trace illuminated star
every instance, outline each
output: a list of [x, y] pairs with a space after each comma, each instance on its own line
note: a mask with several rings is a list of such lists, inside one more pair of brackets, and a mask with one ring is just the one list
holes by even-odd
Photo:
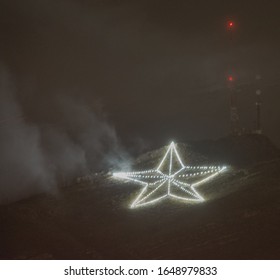
[[180, 158], [173, 141], [169, 146], [163, 158], [157, 168], [144, 171], [134, 172], [123, 172], [113, 173], [114, 177], [130, 180], [140, 184], [144, 187], [140, 193], [130, 206], [134, 208], [154, 203], [166, 198], [171, 198], [187, 202], [188, 201], [196, 201], [200, 202], [205, 200], [196, 190], [196, 187], [215, 177], [226, 169], [226, 167], [212, 166], [185, 166]]

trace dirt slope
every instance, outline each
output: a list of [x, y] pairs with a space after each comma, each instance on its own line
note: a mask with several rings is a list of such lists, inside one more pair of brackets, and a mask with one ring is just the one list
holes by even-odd
[[[280, 253], [280, 171], [280, 161], [273, 151], [270, 156], [266, 150], [262, 152], [266, 157], [245, 162], [237, 162], [224, 174], [208, 184], [201, 187], [200, 191], [206, 199], [205, 203], [186, 204], [170, 200], [148, 207], [136, 209], [129, 209], [128, 205], [139, 192], [142, 187], [129, 183], [123, 183], [112, 179], [110, 173], [96, 176], [90, 181], [80, 182], [62, 190], [56, 195], [43, 195], [0, 207], [0, 259], [7, 259], [197, 259], [280, 259]], [[210, 152], [203, 151], [199, 144], [180, 145], [180, 149], [189, 148], [188, 159], [193, 162], [211, 162]], [[136, 166], [146, 166], [157, 161], [162, 154], [159, 149], [138, 159]], [[223, 159], [222, 153], [213, 160], [217, 162], [225, 160], [229, 155]], [[213, 151], [221, 149], [211, 143]]]

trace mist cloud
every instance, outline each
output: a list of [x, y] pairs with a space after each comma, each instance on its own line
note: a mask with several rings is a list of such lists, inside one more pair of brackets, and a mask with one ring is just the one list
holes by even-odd
[[[88, 106], [82, 102], [61, 95], [53, 101], [53, 106], [59, 108], [59, 121], [54, 124], [44, 124], [29, 120], [25, 116], [23, 108], [17, 98], [16, 91], [6, 74], [2, 70], [0, 90], [0, 151], [0, 176], [1, 180], [0, 191], [0, 204], [27, 197], [33, 194], [43, 192], [56, 192], [59, 185], [69, 182], [78, 176], [86, 175], [94, 171], [98, 171], [112, 167], [120, 167], [124, 163], [129, 162], [129, 157], [121, 147], [115, 130], [102, 116], [98, 115]], [[47, 107], [49, 114], [53, 114], [51, 105]], [[47, 108], [42, 107], [43, 112]]]

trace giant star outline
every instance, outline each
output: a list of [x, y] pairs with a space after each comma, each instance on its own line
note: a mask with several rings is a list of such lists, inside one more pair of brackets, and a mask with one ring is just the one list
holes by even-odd
[[130, 207], [135, 208], [152, 204], [160, 201], [166, 198], [171, 198], [186, 202], [202, 202], [205, 200], [199, 192], [195, 189], [201, 185], [212, 179], [228, 168], [225, 166], [198, 166], [184, 165], [176, 148], [176, 144], [173, 141], [168, 147], [166, 152], [157, 168], [143, 171], [131, 172], [117, 172], [113, 173], [114, 177], [121, 179], [129, 180], [142, 185], [143, 189], [132, 203]]

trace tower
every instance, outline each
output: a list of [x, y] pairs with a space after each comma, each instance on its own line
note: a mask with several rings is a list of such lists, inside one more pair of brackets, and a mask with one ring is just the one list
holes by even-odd
[[236, 77], [233, 74], [233, 40], [234, 36], [233, 36], [235, 28], [235, 23], [232, 21], [228, 21], [226, 26], [229, 37], [229, 63], [228, 68], [229, 68], [228, 72], [230, 73], [227, 77], [227, 83], [229, 92], [230, 106], [230, 134], [233, 135], [240, 135], [239, 116], [237, 106], [236, 98], [235, 81]]
[[234, 79], [232, 75], [229, 75], [227, 79], [229, 93], [230, 103], [230, 134], [233, 135], [238, 135], [240, 134], [239, 117], [236, 101], [235, 87], [234, 83]]
[[255, 132], [256, 134], [260, 134], [262, 133], [261, 122], [261, 97], [260, 80], [261, 79], [260, 75], [257, 75], [256, 78], [256, 111], [256, 123]]

